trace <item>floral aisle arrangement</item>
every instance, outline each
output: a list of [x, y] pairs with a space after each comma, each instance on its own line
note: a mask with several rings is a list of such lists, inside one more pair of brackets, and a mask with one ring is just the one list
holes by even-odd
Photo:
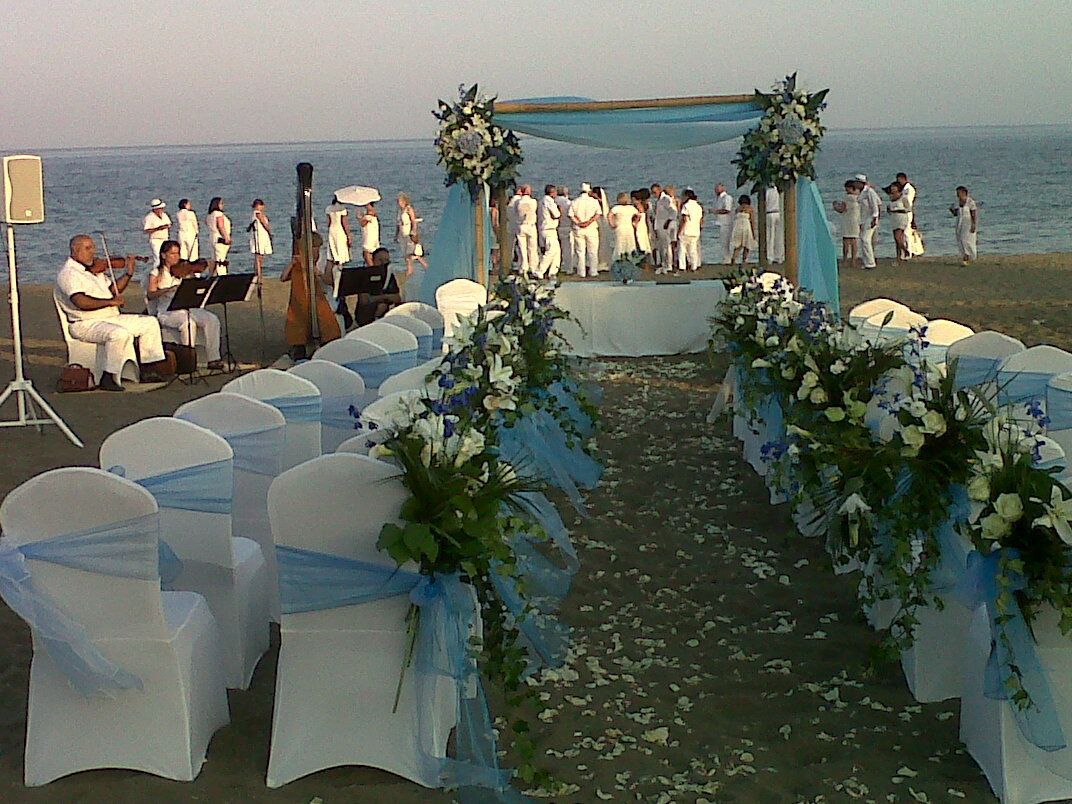
[[820, 120], [820, 112], [826, 107], [825, 98], [829, 90], [809, 93], [797, 88], [795, 73], [774, 85], [768, 94], [755, 90], [756, 101], [765, 109], [764, 115], [756, 127], [744, 135], [740, 150], [732, 162], [738, 167], [737, 186], [751, 184], [754, 192], [760, 187], [779, 187], [794, 183], [800, 177], [814, 179], [814, 164], [825, 129]]
[[485, 182], [494, 188], [508, 185], [516, 179], [523, 157], [519, 141], [514, 133], [495, 124], [492, 119], [494, 99], [480, 94], [475, 83], [467, 89], [464, 85], [459, 87], [459, 99], [451, 104], [440, 99], [437, 111], [432, 112], [440, 122], [435, 143], [439, 164], [444, 165], [447, 174], [445, 181], [447, 187], [458, 182], [466, 183], [474, 199]]

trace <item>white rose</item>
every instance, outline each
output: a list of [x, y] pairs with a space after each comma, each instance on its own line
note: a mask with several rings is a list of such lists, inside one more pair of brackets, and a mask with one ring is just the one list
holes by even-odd
[[831, 373], [835, 375], [839, 375], [843, 373], [847, 370], [847, 366], [842, 360], [838, 359], [831, 365], [830, 369]]
[[996, 513], [992, 513], [980, 519], [980, 524], [983, 537], [992, 541], [999, 541], [1011, 531], [1010, 525], [1003, 517]]
[[910, 425], [902, 430], [901, 435], [902, 440], [909, 449], [916, 453], [921, 449], [925, 442], [924, 433], [916, 425]]
[[811, 391], [809, 398], [810, 402], [815, 405], [821, 405], [828, 401], [827, 395], [824, 389], [818, 387]]
[[922, 431], [937, 436], [941, 436], [946, 432], [947, 426], [945, 418], [938, 411], [929, 411], [922, 416]]
[[840, 507], [838, 511], [839, 514], [852, 516], [872, 511], [872, 509], [864, 499], [858, 493], [852, 493], [844, 502]]
[[970, 499], [979, 502], [987, 502], [990, 498], [990, 487], [989, 478], [985, 475], [979, 474], [972, 478], [967, 487], [968, 494]]
[[995, 510], [1003, 519], [1010, 523], [1015, 522], [1021, 518], [1024, 512], [1023, 504], [1019, 495], [1011, 493], [1003, 493], [997, 497], [994, 504]]

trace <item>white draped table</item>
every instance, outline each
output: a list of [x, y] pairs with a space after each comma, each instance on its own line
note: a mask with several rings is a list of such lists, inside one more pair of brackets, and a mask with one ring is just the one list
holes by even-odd
[[623, 285], [619, 282], [580, 281], [563, 283], [556, 293], [556, 301], [576, 319], [580, 326], [571, 322], [560, 325], [559, 330], [571, 344], [571, 354], [581, 357], [604, 356], [642, 356], [696, 353], [707, 348], [711, 326], [709, 319], [714, 315], [716, 306], [727, 294], [720, 280], [701, 280], [683, 284], [659, 284], [649, 281]]

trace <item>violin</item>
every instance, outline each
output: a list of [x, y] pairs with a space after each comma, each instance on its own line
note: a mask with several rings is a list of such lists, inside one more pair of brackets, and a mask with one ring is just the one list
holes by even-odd
[[[115, 256], [110, 258], [110, 261], [102, 257], [96, 257], [89, 269], [94, 273], [102, 273], [110, 269], [114, 271], [125, 269], [126, 261], [124, 257]], [[134, 261], [144, 263], [152, 262], [152, 258], [143, 256], [135, 256]]]
[[169, 269], [172, 276], [181, 279], [189, 277], [203, 272], [207, 270], [208, 264], [208, 260], [203, 258], [195, 261], [181, 260]]

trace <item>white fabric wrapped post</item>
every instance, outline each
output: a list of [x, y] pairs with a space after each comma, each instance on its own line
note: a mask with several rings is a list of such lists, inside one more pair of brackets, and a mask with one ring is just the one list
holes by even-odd
[[149, 493], [136, 484], [94, 468], [74, 467], [44, 472], [13, 490], [0, 506], [0, 520], [5, 548], [28, 548], [66, 534], [143, 521], [152, 525], [138, 530], [130, 547], [148, 554], [149, 572], [143, 577], [115, 577], [40, 560], [26, 562], [33, 586], [74, 618], [104, 657], [140, 681], [142, 689], [119, 690], [113, 697], [84, 697], [46, 651], [36, 633], [30, 676], [24, 776], [27, 786], [42, 785], [68, 774], [96, 768], [126, 768], [189, 782], [199, 774], [212, 734], [229, 721], [221, 642], [216, 623], [202, 597], [188, 592], [163, 592], [153, 563], [158, 550], [157, 504]]
[[[427, 787], [438, 785], [438, 758], [445, 755], [447, 739], [456, 717], [456, 688], [444, 678], [436, 688], [435, 700], [417, 700], [413, 668], [405, 675], [397, 711], [391, 711], [407, 648], [406, 616], [411, 601], [406, 595], [351, 606], [283, 615], [267, 785], [274, 788], [321, 769], [351, 764], [381, 768]], [[339, 454], [321, 457], [280, 475], [269, 494], [269, 512], [276, 544], [392, 567], [394, 563], [375, 547], [382, 525], [397, 520], [401, 505], [408, 495], [394, 466], [359, 455]], [[433, 718], [432, 744], [421, 744], [421, 718]], [[365, 501], [359, 508], [352, 505], [355, 497]]]
[[848, 321], [849, 325], [858, 328], [869, 318], [877, 314], [884, 314], [893, 310], [911, 310], [908, 306], [894, 300], [883, 298], [877, 298], [860, 303], [850, 310]]
[[946, 363], [950, 368], [956, 360], [955, 381], [957, 388], [974, 387], [987, 398], [993, 400], [996, 394], [996, 379], [998, 366], [1006, 357], [1024, 351], [1026, 347], [1021, 341], [999, 332], [987, 330], [977, 333], [954, 343], [947, 349]]
[[268, 650], [270, 610], [267, 567], [260, 545], [249, 539], [232, 537], [231, 512], [233, 493], [233, 451], [225, 439], [191, 422], [171, 417], [148, 418], [115, 432], [102, 443], [100, 453], [101, 467], [146, 487], [155, 496], [160, 507], [161, 536], [184, 563], [180, 574], [171, 582], [174, 588], [202, 594], [219, 625], [225, 649], [228, 687], [247, 689], [259, 659]]
[[329, 361], [314, 359], [298, 363], [287, 372], [308, 380], [316, 385], [321, 395], [321, 450], [324, 455], [334, 452], [338, 445], [353, 436], [356, 417], [364, 402], [366, 390], [363, 380], [357, 372]]
[[282, 413], [287, 422], [285, 448], [282, 464], [283, 470], [321, 455], [321, 401], [319, 391], [314, 384], [302, 378], [277, 369], [268, 368], [254, 371], [230, 381], [222, 387], [222, 391], [240, 394], [270, 404]]
[[452, 334], [455, 324], [459, 316], [466, 317], [470, 315], [478, 308], [486, 304], [488, 297], [487, 289], [480, 284], [467, 279], [455, 279], [439, 287], [436, 291], [436, 305], [444, 320], [444, 334], [446, 338]]
[[278, 410], [270, 405], [239, 394], [221, 392], [196, 399], [178, 408], [174, 415], [212, 431], [226, 440], [234, 452], [234, 494], [232, 508], [232, 532], [234, 536], [249, 539], [260, 545], [266, 566], [269, 607], [272, 620], [278, 622], [280, 615], [275, 551], [267, 511], [267, 493], [272, 480], [280, 473], [285, 441], [286, 420]]

